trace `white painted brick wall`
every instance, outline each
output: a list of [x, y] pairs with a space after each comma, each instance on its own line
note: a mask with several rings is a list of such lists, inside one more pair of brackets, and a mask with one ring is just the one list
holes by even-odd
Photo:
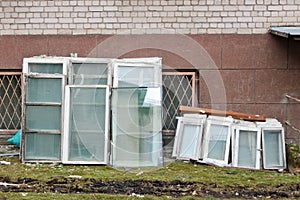
[[76, 35], [85, 34], [114, 34], [118, 33], [145, 34], [149, 34], [174, 33], [175, 32], [187, 34], [230, 34], [234, 33], [241, 34], [262, 34], [268, 31], [269, 26], [286, 25], [300, 25], [300, 0], [193, 0], [88, 0], [22, 0], [18, 1], [12, 0], [0, 0], [0, 35], [28, 34], [32, 35], [49, 34], [72, 34]]

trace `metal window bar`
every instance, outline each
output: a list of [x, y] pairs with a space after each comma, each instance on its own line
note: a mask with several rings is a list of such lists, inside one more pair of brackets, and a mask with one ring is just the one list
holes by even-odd
[[21, 105], [22, 101], [21, 76], [22, 72], [0, 72], [0, 129], [3, 130], [16, 130], [21, 128], [21, 113], [22, 107]]
[[179, 105], [192, 106], [196, 106], [196, 72], [162, 72], [163, 95], [163, 132], [171, 132], [175, 133], [176, 125], [176, 118], [179, 114]]

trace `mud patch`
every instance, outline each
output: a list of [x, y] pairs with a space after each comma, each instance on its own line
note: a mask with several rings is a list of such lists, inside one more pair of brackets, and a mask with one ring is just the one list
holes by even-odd
[[175, 197], [190, 196], [224, 198], [242, 198], [246, 199], [261, 198], [270, 198], [274, 199], [289, 198], [300, 198], [300, 184], [281, 184], [275, 187], [271, 188], [264, 186], [251, 187], [229, 186], [222, 188], [215, 184], [206, 185], [201, 183], [177, 181], [166, 182], [166, 181], [129, 180], [121, 181], [106, 181], [87, 178], [88, 179], [82, 179], [59, 177], [55, 177], [44, 183], [38, 181], [38, 180], [27, 178], [20, 178], [16, 180], [12, 180], [8, 177], [0, 177], [0, 181], [3, 185], [0, 185], [0, 191], [5, 192], [29, 192], [42, 193], [46, 192], [57, 193], [94, 193], [131, 195], [132, 193], [144, 195], [166, 196]]

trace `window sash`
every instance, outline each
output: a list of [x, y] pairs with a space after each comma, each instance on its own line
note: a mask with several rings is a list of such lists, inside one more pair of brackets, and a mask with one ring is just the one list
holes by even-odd
[[[182, 117], [178, 117], [178, 120], [176, 132], [173, 149], [172, 156], [172, 157], [176, 157], [177, 159], [184, 160], [188, 160], [192, 159], [197, 160], [201, 157], [202, 149], [202, 141], [203, 129], [206, 118], [206, 115], [186, 114]], [[182, 141], [185, 139], [184, 134], [184, 126], [187, 125], [192, 125], [199, 126], [198, 132], [196, 133], [195, 137], [196, 139], [192, 142], [196, 142], [192, 145], [194, 145], [194, 152], [192, 152], [193, 156], [181, 156], [180, 154], [182, 151], [182, 145], [186, 141]]]
[[[59, 101], [52, 102], [34, 101], [30, 101], [27, 97], [28, 93], [27, 92], [22, 96], [23, 112], [25, 117], [22, 120], [22, 124], [23, 130], [21, 146], [22, 162], [57, 162], [61, 161], [61, 145], [55, 147], [58, 153], [58, 155], [52, 156], [47, 156], [43, 157], [37, 153], [36, 157], [28, 152], [30, 148], [29, 144], [26, 144], [27, 137], [31, 134], [37, 134], [36, 137], [45, 137], [53, 135], [52, 137], [59, 137], [59, 144], [61, 144], [61, 140], [63, 127], [63, 112], [64, 104], [62, 103], [64, 100], [64, 86], [66, 85], [66, 81], [67, 67], [69, 62], [68, 59], [60, 57], [61, 58], [25, 58], [23, 64], [23, 80], [26, 82], [23, 86], [23, 91], [28, 91], [28, 83], [27, 85], [29, 79], [61, 79], [61, 91], [54, 91], [61, 93]], [[26, 110], [28, 106], [33, 106], [56, 107], [60, 107], [60, 115], [59, 130], [48, 130], [42, 127], [34, 130], [31, 130], [27, 128], [26, 118], [29, 118], [26, 115]], [[30, 63], [43, 64], [62, 64], [62, 74], [57, 73], [53, 74], [41, 73], [31, 73], [29, 69], [30, 67]], [[43, 143], [45, 148], [51, 148], [51, 144]], [[29, 157], [25, 157], [29, 155]]]
[[[230, 147], [231, 129], [232, 119], [228, 118], [223, 118], [211, 116], [207, 119], [206, 128], [206, 130], [204, 136], [203, 156], [203, 161], [206, 162], [216, 162], [222, 164], [228, 164], [229, 153], [230, 151]], [[224, 159], [219, 159], [215, 157], [210, 155], [210, 146], [211, 138], [214, 137], [212, 130], [212, 126], [216, 126], [220, 127], [227, 128], [226, 134], [225, 138], [216, 138], [217, 142], [222, 140], [226, 141], [223, 147], [225, 149], [216, 157], [220, 156]]]
[[[261, 168], [261, 164], [260, 160], [261, 156], [261, 128], [247, 127], [239, 126], [237, 126], [233, 129], [235, 129], [235, 133], [233, 155], [233, 166], [236, 167], [246, 168], [255, 169], [259, 169]], [[254, 138], [256, 140], [253, 148], [252, 150], [250, 144], [247, 146], [245, 145], [241, 146], [240, 141], [241, 134], [242, 134], [247, 131], [252, 135], [248, 135], [248, 137], [249, 141], [248, 142]], [[243, 161], [238, 159], [248, 159], [251, 153], [253, 154], [252, 156], [254, 157], [255, 161], [251, 162], [249, 162], [246, 160], [243, 160], [247, 163], [245, 164], [239, 162]], [[243, 151], [243, 148], [248, 155], [240, 155], [241, 151]], [[254, 136], [251, 134], [255, 134], [254, 137], [250, 138], [249, 137]]]
[[[117, 88], [124, 87], [161, 87], [162, 83], [162, 76], [161, 59], [159, 58], [152, 58], [154, 59], [146, 58], [141, 58], [137, 59], [131, 59], [113, 60], [112, 63], [113, 68], [114, 72], [114, 76], [113, 87]], [[125, 77], [126, 73], [125, 72], [123, 79], [121, 76], [121, 70], [127, 68], [128, 70], [127, 75], [137, 70], [148, 68], [153, 71], [152, 75], [154, 76], [150, 77], [149, 78], [150, 74], [141, 74], [141, 72], [140, 72], [137, 77], [136, 73], [133, 77]], [[127, 83], [124, 85], [122, 85], [122, 82]]]
[[[71, 65], [70, 63], [69, 68], [69, 74], [68, 76], [70, 85], [111, 85], [112, 83], [112, 68], [111, 63], [112, 59], [98, 58], [70, 58]], [[102, 71], [101, 74], [89, 73], [90, 71], [93, 67], [97, 68], [97, 65], [103, 65], [106, 67], [99, 67], [98, 70]], [[76, 74], [75, 69], [74, 69], [76, 65], [81, 64], [83, 65], [83, 69], [86, 68], [86, 70], [82, 70], [80, 74]], [[80, 78], [83, 80], [79, 82], [75, 82], [74, 78]], [[103, 83], [99, 84], [99, 78], [100, 79], [107, 79]], [[95, 66], [87, 66], [90, 65], [90, 64]], [[88, 83], [89, 80], [92, 83]]]
[[[151, 101], [145, 104], [147, 96], [147, 92], [144, 95], [143, 91], [148, 92], [148, 88], [115, 88], [112, 92], [112, 106], [111, 104], [112, 112], [112, 163], [114, 167], [135, 167], [158, 166], [162, 166], [162, 138], [161, 131], [162, 127], [161, 120], [161, 108], [162, 110], [161, 102], [154, 102], [151, 106]], [[160, 87], [155, 89], [159, 91], [161, 100], [161, 89]], [[125, 97], [124, 94], [130, 95]]]
[[[109, 86], [105, 85], [95, 85], [97, 86], [89, 85], [74, 85], [70, 86], [66, 86], [65, 101], [64, 120], [65, 118], [64, 125], [63, 146], [62, 159], [62, 163], [67, 164], [108, 164], [109, 160], [108, 158], [109, 138], [109, 105], [110, 107], [109, 98]], [[105, 89], [105, 102], [101, 102], [93, 104], [87, 103], [81, 105], [86, 106], [105, 106], [104, 123], [103, 121], [104, 126], [103, 135], [104, 140], [103, 142], [103, 146], [99, 145], [93, 146], [89, 145], [86, 149], [82, 148], [81, 143], [84, 147], [84, 144], [89, 144], [92, 142], [86, 138], [88, 134], [90, 138], [98, 138], [98, 139], [102, 137], [100, 132], [97, 132], [100, 130], [82, 130], [77, 132], [83, 132], [86, 136], [80, 138], [80, 134], [78, 134], [79, 142], [78, 140], [77, 146], [73, 146], [74, 150], [78, 146], [78, 150], [77, 152], [79, 156], [77, 159], [75, 156], [72, 159], [71, 153], [72, 153], [70, 149], [73, 144], [69, 141], [76, 136], [71, 132], [73, 132], [71, 123], [71, 119], [75, 119], [71, 115], [72, 98], [71, 93], [71, 89], [79, 89], [83, 90], [90, 89]], [[102, 156], [100, 155], [102, 152], [103, 159], [96, 157], [92, 159], [88, 158], [84, 158], [85, 155], [80, 155], [87, 151], [89, 155], [99, 154], [95, 156]], [[96, 120], [97, 117], [92, 117]]]
[[[285, 148], [284, 129], [280, 127], [276, 128], [274, 127], [272, 128], [262, 128], [262, 139], [263, 155], [263, 159], [264, 169], [285, 169], [286, 167], [286, 157]], [[270, 144], [266, 136], [270, 134], [277, 134], [277, 139], [276, 137], [270, 138], [277, 140], [277, 142], [273, 140]], [[269, 133], [267, 132], [269, 132], [274, 132], [273, 133]], [[275, 132], [277, 132], [279, 133], [275, 133], [274, 133]]]

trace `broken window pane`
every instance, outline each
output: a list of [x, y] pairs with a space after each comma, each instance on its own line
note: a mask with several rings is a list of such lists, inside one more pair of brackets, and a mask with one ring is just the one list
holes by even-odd
[[280, 129], [269, 129], [271, 130], [265, 129], [263, 131], [263, 142], [264, 162], [264, 168], [269, 169], [274, 169], [285, 168], [285, 154], [283, 136], [283, 132], [282, 128], [278, 128]]
[[30, 73], [36, 73], [53, 74], [62, 74], [63, 72], [63, 64], [57, 63], [29, 63], [28, 66], [29, 70], [27, 71]]
[[61, 107], [59, 106], [27, 106], [26, 109], [26, 129], [31, 130], [60, 130], [61, 128]]
[[60, 156], [60, 134], [44, 134], [30, 133], [26, 133], [25, 138], [26, 145], [25, 148], [25, 159], [32, 159], [36, 160], [40, 159], [45, 160], [59, 160]]
[[112, 142], [113, 146], [113, 166], [130, 166], [134, 167], [143, 166], [160, 166], [162, 163], [161, 113], [161, 88], [119, 88], [117, 89], [113, 89], [112, 104], [112, 124], [113, 130], [112, 134], [113, 140]]
[[108, 97], [107, 93], [108, 87], [105, 86], [101, 87], [82, 87], [78, 86], [66, 88], [70, 90], [70, 97], [67, 97], [70, 103], [69, 114], [67, 114], [66, 118], [69, 122], [69, 126], [67, 132], [66, 131], [68, 141], [67, 148], [68, 155], [65, 161], [69, 162], [73, 161], [92, 162], [99, 163], [107, 162], [107, 152], [108, 132], [107, 127], [108, 113]]
[[27, 91], [26, 100], [28, 102], [56, 102], [60, 103], [61, 102], [62, 94], [61, 92], [62, 88], [62, 79], [60, 78], [29, 78], [28, 81], [28, 87]]

